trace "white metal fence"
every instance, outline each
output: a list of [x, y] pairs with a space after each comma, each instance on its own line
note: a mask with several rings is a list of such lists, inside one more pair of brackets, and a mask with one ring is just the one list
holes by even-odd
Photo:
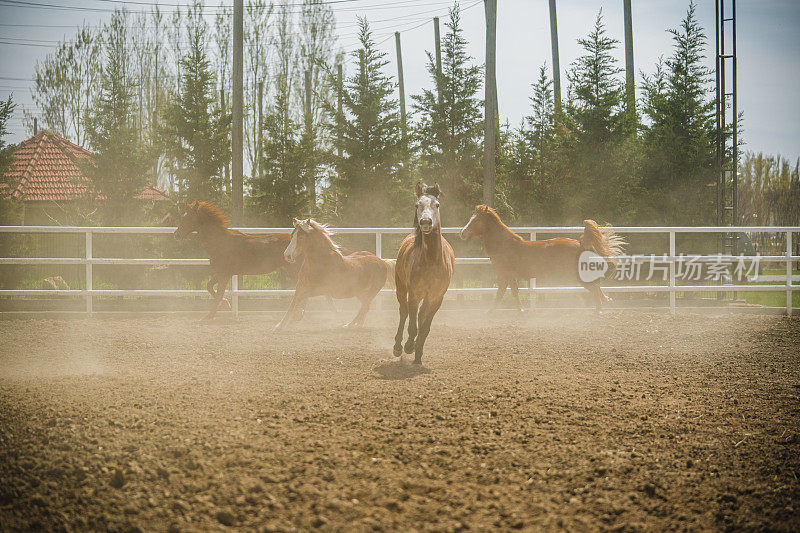
[[[792, 314], [792, 291], [800, 289], [800, 285], [793, 285], [792, 269], [793, 261], [800, 260], [800, 256], [793, 255], [793, 233], [800, 233], [800, 227], [748, 226], [744, 227], [614, 227], [616, 232], [622, 234], [646, 234], [669, 235], [669, 255], [659, 255], [658, 260], [668, 262], [668, 285], [617, 285], [605, 287], [606, 292], [645, 293], [668, 292], [670, 313], [676, 313], [676, 293], [707, 292], [786, 291], [786, 314]], [[676, 281], [676, 263], [686, 258], [676, 254], [676, 234], [731, 233], [768, 233], [785, 235], [785, 251], [784, 255], [758, 256], [761, 263], [777, 262], [785, 264], [785, 276], [767, 276], [760, 281], [784, 281], [780, 284], [757, 285], [750, 283], [728, 283], [713, 285], [678, 285]], [[101, 258], [93, 256], [93, 234], [171, 234], [175, 228], [159, 227], [75, 227], [53, 226], [0, 226], [0, 233], [60, 233], [85, 234], [85, 255], [81, 258], [32, 258], [10, 257], [0, 258], [0, 265], [44, 265], [48, 264], [85, 265], [85, 288], [72, 290], [41, 290], [19, 289], [0, 290], [0, 296], [72, 295], [85, 297], [87, 315], [93, 312], [93, 296], [152, 296], [209, 294], [202, 290], [100, 290], [92, 288], [93, 265], [208, 265], [208, 259], [162, 258]], [[410, 228], [337, 228], [335, 234], [374, 234], [375, 248], [377, 256], [383, 257], [382, 235], [387, 234], [408, 234]], [[239, 313], [239, 296], [254, 296], [291, 294], [294, 290], [244, 290], [239, 288], [238, 276], [233, 276], [230, 292], [232, 312]], [[510, 229], [535, 241], [537, 235], [578, 234], [584, 232], [584, 227], [516, 227]], [[582, 291], [583, 287], [536, 287], [535, 280], [531, 280], [528, 293], [560, 293]], [[452, 288], [448, 292], [459, 294], [493, 293], [497, 289], [490, 287]], [[740, 256], [716, 255], [693, 256], [695, 261], [706, 262], [725, 260], [738, 260]], [[286, 228], [240, 228], [244, 232], [258, 234], [292, 231]], [[489, 258], [456, 257], [456, 264], [490, 264]], [[461, 228], [443, 228], [445, 234], [457, 234]], [[535, 299], [531, 296], [531, 305], [535, 305]], [[624, 260], [632, 256], [619, 256]], [[383, 292], [392, 292], [386, 288]]]

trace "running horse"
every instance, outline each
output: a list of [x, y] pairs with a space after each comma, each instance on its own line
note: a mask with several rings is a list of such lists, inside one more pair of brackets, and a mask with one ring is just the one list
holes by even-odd
[[491, 206], [478, 205], [469, 221], [459, 234], [463, 240], [480, 236], [498, 279], [498, 290], [490, 312], [496, 310], [506, 290], [510, 286], [518, 308], [522, 310], [518, 288], [518, 279], [544, 278], [564, 280], [569, 283], [583, 285], [594, 297], [596, 309], [600, 310], [603, 303], [612, 300], [601, 291], [600, 280], [585, 284], [580, 280], [578, 270], [579, 256], [583, 251], [590, 250], [608, 259], [612, 267], [616, 266], [615, 257], [621, 253], [626, 242], [609, 227], [599, 227], [594, 220], [584, 220], [584, 232], [580, 239], [560, 238], [532, 241], [525, 240], [506, 226]]
[[186, 205], [185, 212], [174, 234], [175, 239], [180, 240], [195, 232], [199, 234], [200, 241], [209, 256], [213, 274], [205, 287], [213, 298], [212, 307], [203, 320], [209, 320], [214, 317], [222, 300], [231, 276], [249, 274], [267, 274], [284, 267], [291, 278], [296, 278], [297, 267], [286, 262], [283, 253], [291, 238], [291, 233], [273, 233], [261, 235], [246, 234], [231, 228], [225, 215], [219, 208], [209, 203], [196, 201]]
[[291, 318], [300, 319], [307, 299], [314, 296], [324, 295], [330, 298], [342, 299], [355, 297], [360, 301], [361, 306], [355, 318], [344, 327], [362, 326], [372, 301], [386, 283], [388, 276], [392, 269], [390, 264], [368, 251], [359, 251], [345, 255], [342, 248], [334, 242], [327, 227], [310, 218], [306, 220], [293, 219], [294, 229], [284, 253], [285, 261], [295, 265], [302, 256], [303, 260], [299, 271], [297, 285], [291, 304], [284, 318], [275, 326], [276, 330], [283, 329]]
[[[440, 307], [453, 273], [455, 260], [452, 248], [442, 235], [439, 209], [441, 192], [438, 184], [426, 187], [422, 182], [418, 182], [415, 190], [417, 198], [414, 221], [414, 231], [405, 238], [401, 244], [395, 267], [396, 294], [400, 308], [400, 319], [395, 339], [393, 352], [396, 357], [400, 356], [404, 347], [406, 353], [415, 352], [414, 364], [421, 364], [424, 344], [430, 331], [432, 319]], [[407, 342], [402, 346], [405, 323], [409, 319]]]

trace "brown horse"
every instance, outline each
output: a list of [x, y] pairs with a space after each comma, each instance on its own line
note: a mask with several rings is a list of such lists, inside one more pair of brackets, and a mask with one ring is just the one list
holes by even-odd
[[298, 267], [285, 262], [283, 253], [291, 238], [291, 233], [276, 233], [261, 235], [250, 235], [230, 228], [227, 218], [221, 210], [209, 203], [196, 201], [187, 205], [185, 213], [173, 235], [178, 241], [193, 233], [198, 233], [201, 242], [209, 257], [214, 274], [208, 282], [206, 288], [214, 299], [211, 309], [204, 319], [208, 320], [214, 317], [221, 302], [231, 276], [249, 274], [267, 274], [284, 267], [292, 278], [296, 278]]
[[388, 274], [392, 271], [390, 265], [370, 252], [360, 251], [343, 256], [341, 247], [335, 243], [326, 227], [309, 218], [305, 220], [294, 220], [294, 228], [290, 241], [284, 251], [285, 260], [294, 264], [303, 256], [302, 265], [299, 272], [296, 290], [288, 311], [282, 320], [276, 325], [275, 330], [283, 329], [291, 318], [299, 319], [307, 299], [314, 296], [323, 295], [339, 299], [356, 297], [361, 303], [361, 307], [354, 319], [345, 327], [362, 326], [372, 300], [386, 283]]
[[498, 290], [491, 311], [496, 310], [509, 284], [519, 310], [522, 310], [518, 289], [518, 279], [542, 278], [563, 280], [572, 284], [580, 283], [594, 296], [596, 308], [600, 310], [603, 302], [611, 300], [602, 293], [599, 281], [588, 283], [581, 282], [578, 272], [579, 255], [586, 250], [592, 250], [601, 256], [608, 257], [613, 266], [617, 264], [613, 258], [622, 252], [625, 241], [608, 227], [600, 228], [594, 220], [584, 220], [584, 232], [580, 239], [560, 238], [532, 241], [526, 241], [507, 227], [492, 208], [484, 205], [478, 205], [470, 220], [460, 233], [462, 239], [480, 237], [498, 278]]
[[395, 338], [393, 354], [400, 357], [403, 348], [402, 344], [405, 322], [409, 317], [408, 338], [404, 348], [406, 353], [415, 352], [414, 364], [421, 364], [424, 344], [430, 330], [432, 319], [440, 307], [454, 270], [455, 259], [452, 248], [442, 235], [439, 208], [440, 189], [438, 184], [427, 187], [420, 182], [415, 186], [417, 199], [414, 221], [414, 232], [404, 239], [399, 250], [395, 268], [396, 295], [400, 306], [400, 320]]

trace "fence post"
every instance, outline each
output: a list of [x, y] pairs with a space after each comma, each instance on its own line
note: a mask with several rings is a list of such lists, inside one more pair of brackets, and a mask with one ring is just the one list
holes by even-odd
[[86, 310], [87, 316], [92, 316], [93, 310], [93, 297], [91, 293], [93, 286], [93, 282], [92, 278], [93, 274], [91, 261], [93, 257], [93, 244], [92, 240], [93, 234], [91, 230], [87, 230], [85, 234], [85, 258], [87, 261], [85, 265], [85, 282], [87, 293], [85, 303], [86, 301]]
[[[379, 258], [383, 259], [382, 254], [382, 233], [376, 230], [375, 237], [375, 255]], [[375, 299], [375, 308], [378, 312], [382, 310], [382, 297], [379, 291]]]
[[[532, 311], [536, 308], [536, 296], [535, 292], [536, 284], [536, 278], [529, 278], [529, 306]], [[534, 242], [537, 238], [536, 232], [530, 232], [530, 240]]]
[[669, 298], [670, 314], [675, 316], [676, 310], [675, 276], [675, 266], [676, 244], [676, 235], [674, 231], [669, 231], [669, 253], [670, 257], [669, 268], [669, 288], [670, 286]]
[[231, 309], [234, 315], [234, 317], [238, 317], [239, 311], [239, 302], [238, 289], [239, 291], [238, 281], [239, 275], [232, 275], [231, 300]]
[[792, 298], [792, 259], [791, 261], [793, 247], [792, 242], [792, 230], [786, 232], [786, 284], [787, 288], [786, 293], [786, 308], [787, 316], [791, 316], [793, 311]]

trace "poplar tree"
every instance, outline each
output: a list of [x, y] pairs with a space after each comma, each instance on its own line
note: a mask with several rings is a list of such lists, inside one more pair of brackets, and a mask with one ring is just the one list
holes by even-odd
[[279, 9], [272, 40], [275, 57], [273, 68], [275, 72], [273, 102], [264, 118], [262, 155], [258, 174], [251, 181], [254, 210], [259, 219], [278, 225], [289, 225], [293, 218], [307, 213], [311, 196], [305, 176], [307, 164], [304, 157], [305, 153], [301, 138], [302, 130], [292, 106], [294, 90], [298, 82], [297, 68], [298, 56], [295, 45], [293, 20], [286, 6]]

